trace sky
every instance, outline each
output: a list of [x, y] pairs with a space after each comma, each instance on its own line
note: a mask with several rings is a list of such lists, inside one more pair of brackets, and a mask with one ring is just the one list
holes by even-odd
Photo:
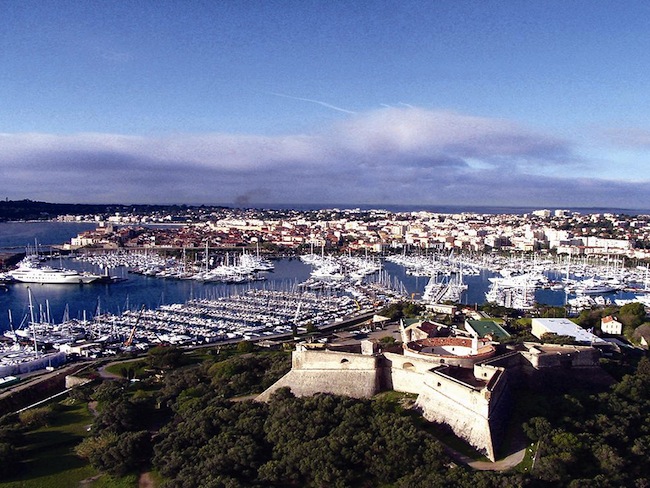
[[431, 205], [650, 208], [650, 2], [627, 0], [543, 0], [313, 1], [181, 0], [129, 1], [91, 0], [0, 0], [0, 198], [70, 203], [170, 203], [263, 206], [302, 204]]

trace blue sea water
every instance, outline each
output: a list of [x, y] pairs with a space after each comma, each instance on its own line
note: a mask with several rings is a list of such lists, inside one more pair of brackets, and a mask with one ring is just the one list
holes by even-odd
[[[226, 295], [250, 287], [258, 288], [291, 289], [298, 282], [306, 280], [309, 276], [311, 268], [297, 259], [283, 259], [275, 262], [275, 271], [266, 274], [267, 280], [244, 285], [232, 285], [212, 283], [203, 283], [192, 280], [172, 280], [127, 273], [125, 268], [112, 269], [110, 273], [127, 279], [111, 284], [102, 283], [85, 285], [71, 285], [11, 284], [5, 292], [0, 292], [0, 330], [9, 329], [8, 309], [12, 312], [14, 326], [18, 326], [30, 313], [28, 306], [29, 302], [28, 289], [32, 292], [35, 313], [45, 316], [48, 312], [53, 322], [61, 322], [67, 309], [69, 318], [90, 318], [99, 311], [118, 314], [128, 309], [134, 311], [143, 305], [150, 310], [163, 304], [183, 303], [193, 298], [213, 298]], [[61, 263], [64, 267], [99, 273], [100, 270], [81, 262], [65, 259]]]
[[28, 246], [33, 249], [37, 241], [39, 246], [47, 249], [51, 245], [61, 244], [76, 236], [78, 233], [96, 228], [96, 224], [90, 223], [52, 222], [0, 222], [0, 250], [7, 250], [17, 252], [25, 251]]
[[[28, 289], [32, 292], [35, 314], [45, 316], [49, 314], [53, 322], [60, 322], [67, 308], [69, 318], [91, 317], [99, 310], [114, 313], [120, 313], [127, 309], [137, 309], [144, 305], [148, 308], [156, 308], [162, 304], [183, 303], [192, 298], [209, 298], [227, 294], [244, 285], [205, 284], [191, 280], [169, 280], [128, 273], [124, 267], [111, 270], [111, 274], [125, 279], [116, 283], [108, 284], [70, 285], [10, 284], [5, 291], [0, 291], [0, 331], [9, 329], [9, 311], [11, 311], [13, 324], [17, 326], [30, 315]], [[27, 247], [34, 248], [36, 240], [41, 250], [47, 251], [50, 245], [64, 244], [81, 232], [96, 228], [95, 223], [39, 222], [2, 222], [0, 226], [0, 250], [23, 253]], [[311, 268], [297, 259], [283, 259], [275, 262], [275, 271], [267, 273], [266, 280], [245, 286], [287, 289], [308, 278]], [[101, 270], [86, 263], [64, 258], [50, 263], [53, 265], [101, 274]]]
[[466, 205], [437, 205], [415, 204], [411, 205], [379, 204], [262, 204], [252, 206], [254, 208], [284, 210], [300, 210], [347, 209], [355, 209], [366, 210], [379, 209], [394, 212], [413, 212], [424, 211], [436, 213], [453, 214], [464, 213], [521, 215], [529, 213], [535, 210], [546, 209], [555, 210], [560, 209], [583, 214], [600, 214], [604, 213], [634, 215], [650, 215], [650, 209], [637, 209], [606, 207], [574, 207], [552, 206], [538, 206], [534, 207], [524, 206], [488, 206]]

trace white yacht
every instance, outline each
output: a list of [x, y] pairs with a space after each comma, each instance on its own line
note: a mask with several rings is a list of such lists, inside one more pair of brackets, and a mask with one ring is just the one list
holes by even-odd
[[74, 270], [44, 266], [40, 266], [32, 260], [26, 259], [20, 262], [18, 268], [7, 273], [13, 280], [26, 283], [57, 284], [88, 284], [103, 278], [99, 275], [84, 273], [80, 273]]

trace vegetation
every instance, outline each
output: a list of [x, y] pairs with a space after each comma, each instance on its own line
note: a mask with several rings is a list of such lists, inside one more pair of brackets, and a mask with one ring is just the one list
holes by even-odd
[[[580, 386], [567, 381], [559, 388], [527, 390], [516, 393], [515, 422], [537, 447], [533, 469], [503, 473], [476, 472], [452, 462], [438, 440], [438, 432], [410, 408], [414, 398], [391, 391], [366, 401], [322, 393], [298, 399], [287, 389], [277, 391], [268, 403], [229, 400], [234, 397], [261, 392], [289, 370], [290, 362], [287, 352], [248, 353], [234, 348], [205, 355], [203, 362], [197, 365], [162, 358], [175, 356], [172, 348], [166, 347], [151, 353], [145, 361], [165, 373], [161, 381], [153, 377], [137, 382], [109, 381], [75, 392], [75, 403], [35, 410], [28, 415], [0, 418], [0, 477], [21, 476], [10, 483], [0, 483], [0, 487], [37, 486], [45, 478], [49, 486], [77, 486], [80, 480], [104, 473], [97, 486], [132, 486], [140, 472], [154, 470], [160, 474], [162, 487], [307, 486], [361, 487], [372, 486], [414, 487], [447, 486], [461, 487], [626, 486], [650, 486], [650, 469], [645, 462], [650, 454], [650, 427], [645, 416], [650, 409], [650, 360], [642, 358], [632, 374], [624, 375], [619, 383], [604, 393], [588, 393], [575, 389]], [[92, 420], [83, 402], [91, 400], [96, 414]], [[526, 330], [526, 322], [511, 321], [510, 325]], [[19, 473], [9, 473], [13, 466]], [[90, 433], [85, 427], [92, 422]]]
[[150, 368], [160, 370], [171, 370], [181, 365], [183, 360], [183, 354], [181, 349], [176, 346], [170, 346], [164, 345], [151, 348], [147, 354], [147, 363]]
[[[54, 218], [60, 215], [114, 214], [115, 212], [128, 213], [150, 214], [156, 212], [176, 213], [188, 208], [184, 205], [133, 205], [111, 204], [73, 204], [51, 203], [28, 200], [10, 201], [0, 201], [0, 221], [21, 220], [45, 220]], [[224, 207], [213, 207], [217, 209]]]
[[[323, 394], [297, 399], [286, 388], [275, 393], [269, 403], [244, 402], [232, 405], [212, 395], [190, 409], [180, 409], [176, 419], [160, 432], [162, 439], [155, 447], [154, 465], [169, 479], [167, 486], [337, 486], [342, 487], [395, 482], [421, 465], [426, 465], [431, 469], [441, 469], [447, 460], [434, 438], [416, 426], [409, 416], [391, 414], [379, 403]], [[395, 452], [408, 452], [406, 457], [396, 456]], [[186, 463], [187, 456], [191, 456], [196, 462]]]
[[0, 421], [0, 450], [2, 462], [0, 466], [0, 488], [24, 488], [78, 486], [80, 481], [97, 475], [97, 471], [74, 454], [74, 448], [87, 435], [86, 428], [93, 421], [85, 403], [66, 400], [49, 409], [48, 425], [39, 427], [22, 425], [18, 417], [12, 415], [3, 417]]
[[647, 419], [647, 413], [650, 408], [650, 360], [643, 358], [639, 363], [635, 373], [626, 376], [608, 392], [582, 397], [566, 395], [542, 416], [531, 418], [523, 427], [531, 440], [539, 442], [538, 460], [533, 474], [534, 480], [566, 487], [591, 486], [650, 486], [650, 467], [646, 464], [650, 450], [650, 425]]
[[393, 320], [397, 320], [403, 318], [414, 318], [419, 316], [424, 311], [424, 307], [416, 302], [408, 301], [402, 301], [391, 304], [380, 312], [380, 315], [387, 317]]

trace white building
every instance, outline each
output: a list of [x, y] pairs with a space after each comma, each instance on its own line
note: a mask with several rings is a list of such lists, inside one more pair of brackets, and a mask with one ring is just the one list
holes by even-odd
[[605, 343], [605, 341], [566, 318], [534, 318], [532, 321], [532, 334], [536, 337], [541, 339], [543, 335], [549, 333], [564, 336], [569, 336], [574, 338], [576, 342], [588, 344], [600, 344]]
[[623, 324], [616, 319], [616, 317], [608, 316], [601, 319], [601, 331], [606, 334], [613, 335], [621, 335], [623, 331]]

